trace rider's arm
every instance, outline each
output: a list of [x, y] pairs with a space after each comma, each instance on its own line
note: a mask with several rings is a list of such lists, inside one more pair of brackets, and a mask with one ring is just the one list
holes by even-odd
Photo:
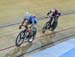
[[51, 9], [47, 14], [46, 18], [49, 18], [52, 14]]
[[21, 24], [22, 27], [25, 21], [25, 19], [24, 19]]
[[50, 10], [47, 14], [48, 17], [51, 12]]
[[23, 25], [26, 19], [25, 19], [21, 22], [21, 26], [20, 24], [19, 28], [20, 30]]

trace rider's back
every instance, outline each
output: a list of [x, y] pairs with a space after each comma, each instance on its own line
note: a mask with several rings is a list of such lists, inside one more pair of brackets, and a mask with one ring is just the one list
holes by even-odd
[[61, 14], [58, 9], [52, 9], [46, 14], [49, 15], [51, 14], [51, 16], [56, 17], [56, 16], [60, 16]]
[[36, 16], [32, 16], [32, 14], [29, 18], [29, 22], [32, 23], [37, 24], [37, 20]]

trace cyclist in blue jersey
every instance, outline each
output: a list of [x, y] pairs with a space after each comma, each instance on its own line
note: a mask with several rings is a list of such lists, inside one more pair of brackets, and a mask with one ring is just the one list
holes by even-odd
[[[37, 31], [37, 17], [35, 15], [33, 15], [31, 13], [27, 12], [25, 14], [24, 18], [20, 26], [19, 26], [19, 29], [21, 29], [23, 25], [24, 25], [26, 28], [27, 26], [31, 25], [31, 30], [33, 28], [33, 32], [35, 32], [35, 35]], [[25, 24], [25, 25], [24, 24]]]

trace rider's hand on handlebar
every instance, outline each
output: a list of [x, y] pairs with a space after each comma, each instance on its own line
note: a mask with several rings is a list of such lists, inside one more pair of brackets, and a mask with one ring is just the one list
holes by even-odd
[[19, 28], [20, 29], [23, 27], [20, 25]]

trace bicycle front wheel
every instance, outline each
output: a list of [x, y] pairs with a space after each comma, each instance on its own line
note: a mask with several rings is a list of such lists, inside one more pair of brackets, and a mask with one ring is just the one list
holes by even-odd
[[16, 46], [19, 47], [24, 41], [25, 34], [24, 31], [21, 31], [18, 35], [16, 39]]
[[49, 22], [45, 22], [47, 23], [43, 26], [42, 31], [42, 33], [46, 33], [45, 32], [48, 28], [49, 30], [50, 24]]

